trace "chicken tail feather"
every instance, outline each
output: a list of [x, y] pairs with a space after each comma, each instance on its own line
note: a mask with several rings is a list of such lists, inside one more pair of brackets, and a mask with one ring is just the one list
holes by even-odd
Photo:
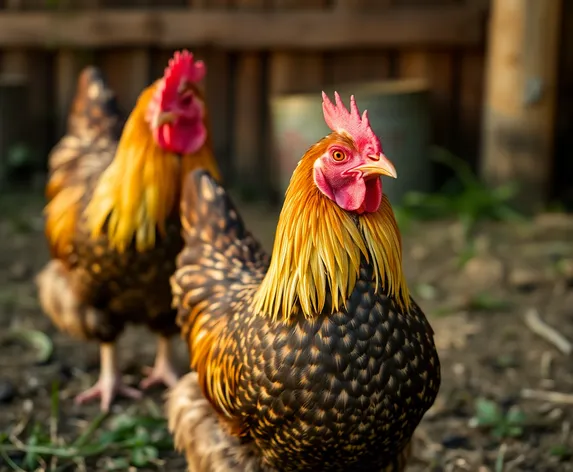
[[173, 434], [176, 449], [184, 453], [187, 460], [189, 472], [260, 472], [264, 471], [256, 457], [248, 444], [242, 445], [238, 437], [228, 434], [219, 420], [216, 411], [202, 393], [197, 372], [191, 372], [182, 378], [178, 383], [168, 394], [166, 405], [166, 411], [169, 423], [169, 430]]
[[74, 337], [82, 339], [90, 339], [94, 337], [97, 330], [103, 325], [103, 314], [97, 310], [80, 302], [69, 280], [69, 272], [60, 260], [51, 260], [38, 274], [35, 279], [40, 303], [43, 310], [60, 330]]
[[[192, 308], [198, 306], [207, 300], [214, 301], [221, 288], [229, 287], [238, 282], [244, 288], [260, 284], [268, 266], [268, 256], [256, 239], [247, 231], [240, 215], [224, 188], [218, 184], [208, 171], [200, 169], [189, 174], [185, 179], [181, 204], [182, 229], [185, 246], [177, 261], [178, 268], [171, 281], [174, 297], [174, 305], [179, 307], [179, 323], [186, 325]], [[211, 316], [215, 317], [218, 310], [210, 309]]]

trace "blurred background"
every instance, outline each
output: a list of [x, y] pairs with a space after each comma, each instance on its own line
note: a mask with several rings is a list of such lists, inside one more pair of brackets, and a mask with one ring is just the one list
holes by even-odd
[[[129, 112], [141, 90], [161, 75], [174, 50], [186, 47], [208, 64], [205, 85], [216, 157], [250, 227], [270, 250], [282, 197], [295, 164], [308, 146], [327, 134], [320, 107], [320, 90], [356, 95], [359, 108], [367, 109], [386, 153], [398, 169], [399, 179], [383, 184], [396, 210], [404, 241], [404, 262], [412, 290], [434, 325], [443, 364], [443, 388], [438, 402], [420, 427], [418, 457], [411, 470], [490, 471], [572, 471], [573, 441], [569, 433], [573, 412], [573, 243], [573, 145], [573, 34], [573, 2], [555, 0], [0, 0], [0, 332], [0, 394], [1, 414], [0, 470], [129, 470], [173, 470], [184, 467], [169, 450], [169, 439], [161, 434], [161, 391], [133, 411], [118, 406], [119, 421], [93, 424], [98, 406], [77, 410], [69, 398], [97, 372], [97, 345], [86, 347], [59, 334], [39, 310], [32, 277], [49, 257], [43, 235], [42, 209], [48, 152], [63, 134], [79, 71], [89, 63], [101, 67], [123, 110]], [[123, 341], [123, 360], [135, 374], [153, 359], [154, 345], [143, 331], [132, 330]], [[79, 449], [80, 462], [73, 462], [62, 450], [87, 430], [91, 431]], [[17, 442], [42, 444], [44, 455], [18, 449]], [[139, 444], [125, 442], [139, 433]]]

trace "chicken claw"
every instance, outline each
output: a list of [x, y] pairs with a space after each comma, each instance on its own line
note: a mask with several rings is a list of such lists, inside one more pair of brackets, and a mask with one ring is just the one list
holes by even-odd
[[178, 379], [178, 376], [172, 364], [171, 358], [170, 339], [160, 336], [158, 343], [157, 352], [154, 366], [151, 368], [147, 367], [143, 369], [146, 378], [141, 381], [139, 388], [146, 389], [154, 385], [161, 384], [171, 387], [175, 385]]
[[112, 344], [102, 344], [100, 348], [101, 363], [100, 372], [100, 377], [96, 384], [75, 397], [75, 404], [81, 404], [99, 397], [101, 400], [101, 410], [108, 413], [112, 401], [117, 394], [128, 398], [137, 399], [141, 398], [142, 394], [139, 390], [128, 386], [124, 384], [119, 371], [117, 368], [117, 363], [115, 355], [115, 346]]
[[96, 384], [75, 397], [75, 404], [81, 404], [99, 397], [101, 400], [101, 410], [104, 412], [108, 412], [112, 401], [115, 397], [117, 395], [133, 399], [137, 399], [141, 398], [142, 394], [139, 390], [128, 386], [124, 384], [120, 376], [111, 379], [105, 378], [100, 378]]

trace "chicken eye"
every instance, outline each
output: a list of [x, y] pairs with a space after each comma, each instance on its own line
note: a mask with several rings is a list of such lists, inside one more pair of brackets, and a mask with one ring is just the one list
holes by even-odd
[[193, 99], [193, 95], [191, 92], [187, 91], [180, 95], [178, 100], [180, 105], [181, 106], [186, 108], [190, 105]]
[[332, 154], [333, 159], [336, 161], [341, 161], [345, 159], [345, 153], [339, 150], [335, 150]]

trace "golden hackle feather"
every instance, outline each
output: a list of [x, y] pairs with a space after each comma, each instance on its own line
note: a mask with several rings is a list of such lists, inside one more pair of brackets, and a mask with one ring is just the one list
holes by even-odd
[[340, 139], [340, 135], [330, 135], [309, 149], [296, 168], [286, 193], [284, 205], [278, 222], [270, 267], [253, 300], [253, 308], [256, 313], [278, 320], [287, 320], [299, 310], [308, 319], [324, 311], [327, 292], [331, 293], [332, 313], [342, 308], [354, 288], [359, 273], [362, 256], [373, 265], [376, 288], [384, 286], [386, 293], [405, 311], [409, 311], [410, 299], [402, 268], [401, 237], [389, 200], [384, 195], [378, 212], [358, 216], [358, 225], [350, 213], [343, 210], [319, 191], [313, 180], [313, 167], [315, 160], [323, 154], [332, 139]]
[[158, 81], [142, 92], [134, 109], [125, 125], [114, 160], [101, 176], [86, 210], [87, 223], [92, 236], [97, 237], [103, 232], [106, 221], [108, 221], [107, 234], [110, 246], [122, 252], [129, 246], [134, 237], [137, 251], [144, 251], [155, 246], [156, 230], [161, 234], [165, 232], [165, 221], [178, 204], [182, 180], [189, 171], [201, 167], [210, 171], [218, 179], [219, 172], [211, 150], [209, 138], [200, 150], [193, 154], [180, 156], [164, 150], [155, 142], [145, 117], [146, 111]]
[[79, 205], [84, 192], [84, 188], [80, 186], [71, 186], [56, 193], [46, 206], [44, 212], [46, 216], [46, 234], [50, 247], [53, 257], [63, 256], [70, 246], [71, 239], [75, 231], [79, 210]]
[[82, 70], [79, 76], [74, 99], [69, 111], [66, 135], [54, 146], [48, 158], [49, 175], [46, 190], [47, 204], [44, 210], [46, 221], [45, 231], [53, 258], [66, 259], [73, 249], [72, 241], [77, 229], [77, 222], [81, 215], [86, 193], [90, 193], [95, 183], [103, 171], [112, 161], [124, 121], [112, 90], [108, 88], [99, 68], [88, 66]]
[[112, 159], [114, 144], [110, 136], [104, 135], [87, 149], [86, 141], [80, 137], [67, 135], [57, 144], [49, 157], [50, 174], [46, 188], [46, 195], [48, 202], [44, 210], [46, 218], [45, 232], [53, 258], [65, 258], [71, 249], [71, 242], [76, 230], [77, 221], [81, 213], [81, 204], [89, 181], [99, 174]]

